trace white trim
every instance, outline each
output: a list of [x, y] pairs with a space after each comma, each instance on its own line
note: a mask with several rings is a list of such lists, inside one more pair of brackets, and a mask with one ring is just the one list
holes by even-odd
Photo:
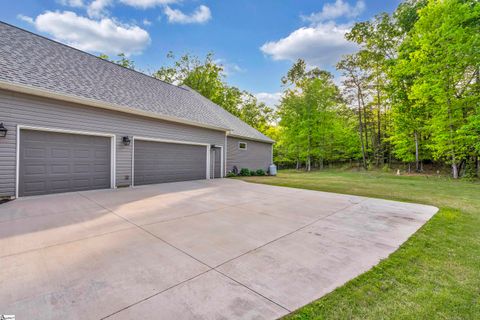
[[145, 141], [160, 142], [176, 144], [198, 145], [205, 146], [210, 146], [210, 144], [206, 143], [193, 142], [189, 141], [179, 140], [166, 139], [158, 138], [147, 137], [139, 136], [133, 136], [133, 140], [134, 139]]
[[19, 199], [19, 174], [20, 156], [19, 158], [20, 150], [20, 134], [21, 130], [28, 130], [50, 132], [84, 135], [96, 136], [109, 137], [111, 142], [110, 156], [111, 160], [110, 167], [110, 188], [116, 188], [116, 135], [108, 133], [87, 131], [65, 129], [61, 128], [47, 127], [24, 125], [18, 124], [16, 130], [16, 168], [15, 191], [15, 197]]
[[220, 146], [221, 152], [221, 168], [220, 173], [221, 171], [221, 177], [219, 178], [224, 178], [225, 175], [224, 170], [224, 154], [223, 150], [224, 150], [223, 146]]
[[[248, 148], [248, 144], [246, 143], [248, 142], [240, 141], [238, 143], [238, 149], [241, 150], [246, 151]], [[241, 144], [245, 144], [245, 148], [241, 148], [240, 145]]]
[[[224, 178], [227, 174], [227, 166], [228, 168], [227, 162], [227, 158], [228, 148], [227, 143], [228, 139], [227, 136], [227, 132], [225, 135], [225, 145], [224, 162], [224, 170], [223, 172]], [[223, 157], [223, 154], [222, 155]]]
[[158, 142], [177, 144], [204, 146], [206, 147], [206, 180], [210, 179], [210, 144], [180, 140], [176, 140], [157, 138], [138, 136], [132, 136], [132, 152], [131, 175], [131, 187], [135, 186], [134, 181], [135, 177], [134, 176], [134, 171], [135, 149], [135, 140]]
[[130, 180], [131, 182], [130, 187], [133, 187], [134, 185], [134, 165], [135, 157], [134, 159], [135, 153], [134, 155], [135, 145], [135, 138], [136, 137], [132, 136], [131, 147], [132, 145], [131, 156], [131, 169]]
[[86, 105], [99, 108], [111, 110], [154, 118], [179, 123], [226, 132], [230, 131], [231, 129], [202, 123], [185, 119], [172, 116], [162, 115], [157, 113], [136, 109], [126, 106], [104, 102], [99, 100], [81, 97], [69, 94], [55, 92], [51, 90], [43, 89], [27, 85], [8, 82], [0, 80], [0, 89], [2, 89], [22, 93], [59, 100], [64, 101]]
[[208, 145], [206, 149], [206, 157], [207, 161], [206, 166], [206, 179], [209, 180], [211, 179], [210, 165], [211, 159], [211, 145]]

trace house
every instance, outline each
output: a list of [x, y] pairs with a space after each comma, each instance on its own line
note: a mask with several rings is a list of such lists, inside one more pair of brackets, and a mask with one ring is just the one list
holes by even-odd
[[7, 130], [5, 138], [0, 136], [0, 197], [15, 197], [84, 190], [222, 177], [234, 167], [266, 170], [272, 162], [272, 140], [188, 87], [171, 85], [136, 71], [128, 69], [81, 51], [7, 24], [0, 22], [0, 121]]

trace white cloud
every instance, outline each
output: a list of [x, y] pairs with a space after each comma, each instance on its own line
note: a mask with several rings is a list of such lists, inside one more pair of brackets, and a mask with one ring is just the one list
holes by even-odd
[[142, 23], [144, 24], [142, 25], [148, 26], [152, 25], [152, 22], [149, 20], [145, 18], [146, 19], [143, 19]]
[[167, 17], [169, 23], [174, 23], [186, 24], [195, 23], [204, 23], [211, 19], [211, 12], [209, 8], [204, 5], [200, 5], [190, 16], [177, 9], [173, 9], [168, 6], [165, 7], [164, 12]]
[[269, 93], [265, 92], [262, 92], [255, 94], [255, 96], [259, 102], [263, 102], [266, 105], [273, 108], [279, 104], [282, 97], [282, 92]]
[[84, 7], [84, 3], [83, 0], [57, 0], [58, 3], [64, 6], [74, 7], [78, 7], [79, 8]]
[[121, 3], [134, 7], [144, 9], [154, 7], [156, 6], [170, 4], [178, 2], [180, 0], [120, 0]]
[[333, 22], [328, 22], [309, 27], [303, 27], [294, 31], [288, 36], [277, 41], [266, 42], [260, 49], [275, 60], [284, 60], [295, 61], [300, 58], [304, 59], [309, 66], [315, 66], [324, 68], [334, 66], [342, 55], [351, 53], [357, 51], [357, 46], [344, 38], [345, 33], [351, 30], [350, 25], [338, 25]]
[[358, 0], [354, 6], [351, 5], [343, 0], [337, 0], [333, 3], [325, 3], [320, 12], [314, 13], [308, 16], [302, 16], [302, 20], [303, 19], [312, 23], [318, 23], [322, 22], [336, 19], [342, 17], [350, 18], [354, 18], [360, 15], [365, 9], [365, 2], [362, 0]]
[[246, 70], [235, 63], [231, 63], [226, 61], [225, 59], [220, 58], [214, 60], [214, 63], [222, 66], [223, 68], [223, 73], [227, 76], [237, 73], [241, 73], [246, 71]]
[[34, 19], [24, 16], [20, 18], [33, 24], [37, 30], [52, 35], [55, 40], [68, 44], [81, 50], [99, 53], [113, 54], [124, 53], [128, 55], [141, 53], [146, 46], [150, 43], [150, 37], [148, 32], [137, 26], [133, 25], [126, 25], [109, 18], [103, 18], [99, 20], [94, 20], [81, 16], [69, 11], [59, 12], [46, 11], [45, 13], [41, 14]]
[[93, 0], [87, 7], [87, 13], [90, 17], [94, 18], [98, 18], [106, 16], [106, 8], [112, 5], [113, 5], [113, 0]]
[[30, 24], [34, 24], [34, 20], [31, 17], [20, 14], [18, 14], [17, 17], [19, 19]]

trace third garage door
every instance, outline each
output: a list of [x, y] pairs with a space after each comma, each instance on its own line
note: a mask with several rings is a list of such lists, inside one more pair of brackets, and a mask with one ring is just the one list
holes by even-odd
[[134, 185], [154, 184], [159, 183], [181, 181], [206, 179], [206, 146], [171, 143], [151, 141], [134, 140]]

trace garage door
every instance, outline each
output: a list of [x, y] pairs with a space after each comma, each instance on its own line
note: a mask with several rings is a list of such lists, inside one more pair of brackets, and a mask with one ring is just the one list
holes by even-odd
[[30, 130], [21, 130], [20, 135], [19, 166], [19, 196], [26, 196], [95, 189], [110, 188], [111, 178], [111, 141], [109, 137], [103, 137]]
[[141, 185], [180, 181], [206, 179], [206, 146], [192, 145], [171, 143], [135, 140], [134, 145], [134, 185]]

